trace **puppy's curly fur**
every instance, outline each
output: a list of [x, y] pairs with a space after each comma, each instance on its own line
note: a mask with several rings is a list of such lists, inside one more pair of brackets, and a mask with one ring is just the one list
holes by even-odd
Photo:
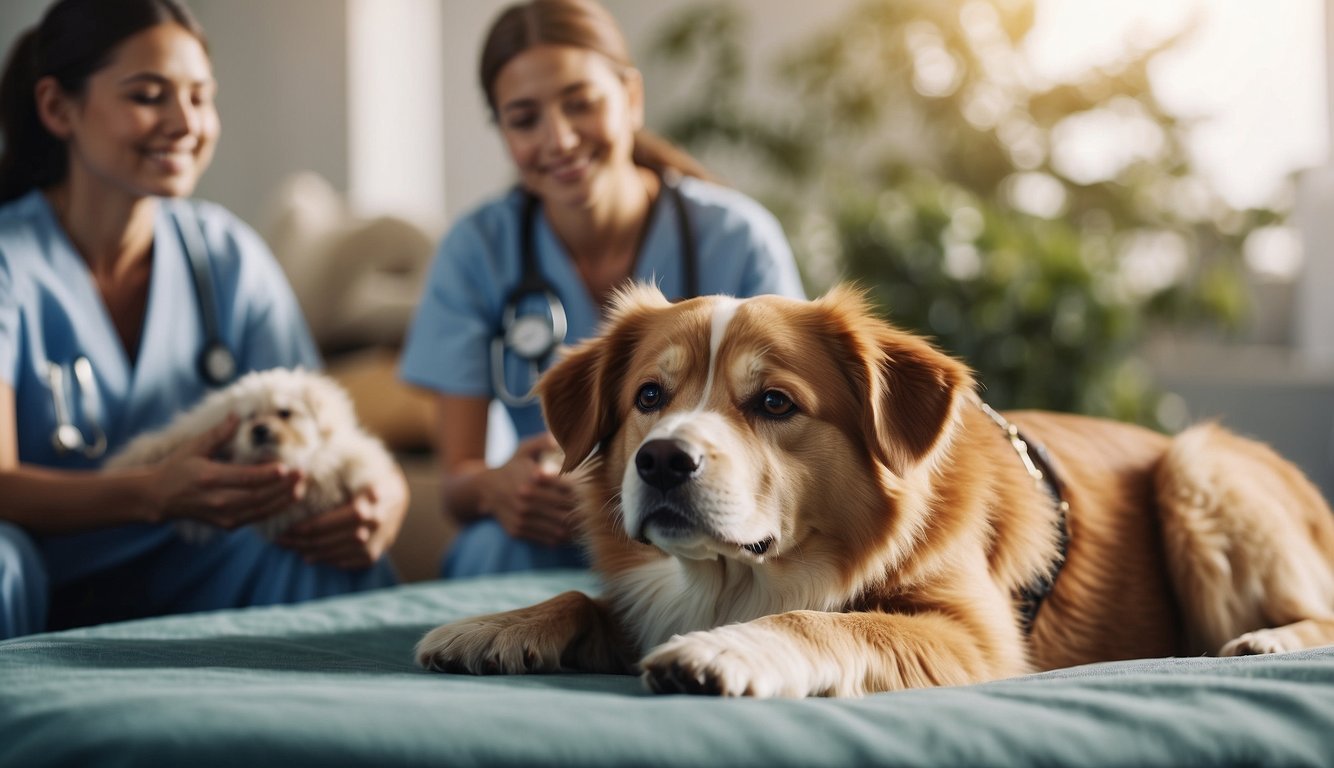
[[[346, 503], [353, 495], [393, 469], [393, 460], [382, 443], [359, 426], [351, 399], [338, 383], [323, 375], [299, 369], [274, 369], [247, 374], [226, 388], [212, 393], [190, 410], [179, 415], [164, 428], [138, 436], [104, 465], [108, 469], [150, 465], [159, 462], [234, 414], [241, 419], [233, 436], [213, 457], [236, 464], [280, 462], [303, 473], [306, 483], [305, 495], [289, 509], [253, 524], [264, 537], [273, 538], [296, 522]], [[206, 540], [217, 529], [196, 521], [180, 521], [175, 525], [183, 537], [192, 541]]]

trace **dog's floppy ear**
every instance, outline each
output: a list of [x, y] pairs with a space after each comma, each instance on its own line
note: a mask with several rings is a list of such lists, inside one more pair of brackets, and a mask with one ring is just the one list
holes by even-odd
[[540, 378], [536, 388], [546, 423], [565, 455], [562, 471], [568, 472], [580, 465], [604, 439], [614, 433], [619, 426], [620, 416], [619, 392], [632, 349], [643, 330], [646, 317], [651, 310], [671, 306], [656, 286], [636, 284], [618, 291], [612, 299], [610, 311], [599, 334], [562, 353], [561, 359]]
[[297, 369], [293, 373], [294, 380], [299, 382], [308, 408], [313, 415], [321, 435], [328, 439], [339, 429], [345, 429], [356, 421], [355, 408], [350, 396], [344, 388], [333, 379], [321, 374]]
[[931, 460], [937, 449], [947, 444], [955, 426], [957, 405], [975, 385], [966, 365], [940, 352], [923, 338], [898, 330], [874, 315], [863, 293], [853, 288], [837, 287], [819, 301], [842, 327], [851, 363], [849, 373], [858, 387], [864, 388], [863, 429], [867, 442], [877, 459], [900, 477], [915, 465]]

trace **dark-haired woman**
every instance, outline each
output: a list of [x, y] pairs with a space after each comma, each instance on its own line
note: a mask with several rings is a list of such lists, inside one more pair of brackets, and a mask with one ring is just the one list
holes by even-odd
[[[802, 296], [800, 279], [780, 225], [763, 207], [738, 192], [708, 181], [708, 174], [688, 155], [644, 131], [644, 87], [615, 21], [603, 7], [589, 0], [535, 0], [506, 8], [494, 22], [483, 46], [480, 76], [486, 99], [519, 177], [517, 188], [457, 221], [440, 247], [400, 364], [403, 379], [435, 392], [437, 445], [444, 475], [444, 511], [464, 526], [442, 568], [446, 577], [581, 564], [569, 517], [575, 500], [569, 479], [559, 476], [549, 456], [556, 448], [528, 391], [560, 342], [571, 344], [592, 334], [611, 292], [631, 279], [656, 282], [670, 298], [706, 294]], [[484, 458], [489, 404], [494, 397], [505, 403], [521, 442], [504, 466], [488, 467]]]
[[[177, 0], [60, 0], [13, 48], [0, 85], [0, 435], [0, 637], [132, 617], [301, 600], [393, 583], [393, 575], [380, 556], [398, 530], [407, 502], [402, 476], [389, 477], [348, 506], [307, 522], [274, 545], [241, 526], [277, 512], [302, 492], [298, 474], [278, 464], [235, 467], [209, 458], [236, 426], [226, 423], [182, 453], [146, 470], [98, 473], [100, 461], [139, 432], [158, 427], [237, 373], [280, 366], [319, 366], [318, 355], [285, 279], [256, 233], [218, 206], [185, 200], [209, 163], [219, 131], [211, 64], [202, 31]], [[205, 521], [233, 531], [197, 545], [178, 539], [169, 521], [182, 518]]]

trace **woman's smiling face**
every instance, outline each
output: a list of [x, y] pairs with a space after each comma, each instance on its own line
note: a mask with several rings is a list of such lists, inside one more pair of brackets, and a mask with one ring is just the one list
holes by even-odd
[[538, 45], [514, 57], [499, 72], [493, 90], [500, 130], [525, 187], [550, 204], [582, 207], [598, 202], [603, 189], [610, 189], [611, 171], [632, 167], [633, 136], [643, 123], [642, 83], [636, 71], [618, 72], [606, 58], [595, 52], [572, 46]]
[[55, 110], [59, 124], [47, 126], [69, 145], [70, 172], [137, 196], [188, 196], [211, 161], [220, 128], [214, 98], [216, 87], [209, 58], [200, 41], [180, 25], [163, 22], [127, 38], [114, 51], [107, 65], [90, 75], [83, 94], [58, 96], [64, 104]]

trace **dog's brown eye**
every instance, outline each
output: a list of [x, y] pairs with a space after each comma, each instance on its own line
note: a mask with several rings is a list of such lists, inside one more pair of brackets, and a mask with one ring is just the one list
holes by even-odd
[[796, 410], [795, 403], [785, 394], [776, 390], [767, 390], [761, 396], [759, 404], [763, 412], [769, 417], [781, 417], [788, 416]]
[[643, 412], [650, 412], [658, 409], [663, 404], [663, 394], [662, 389], [657, 383], [647, 383], [640, 387], [636, 399], [636, 407]]
[[277, 412], [277, 416], [282, 420], [287, 421], [292, 415], [292, 411], [289, 409], [279, 409]]

